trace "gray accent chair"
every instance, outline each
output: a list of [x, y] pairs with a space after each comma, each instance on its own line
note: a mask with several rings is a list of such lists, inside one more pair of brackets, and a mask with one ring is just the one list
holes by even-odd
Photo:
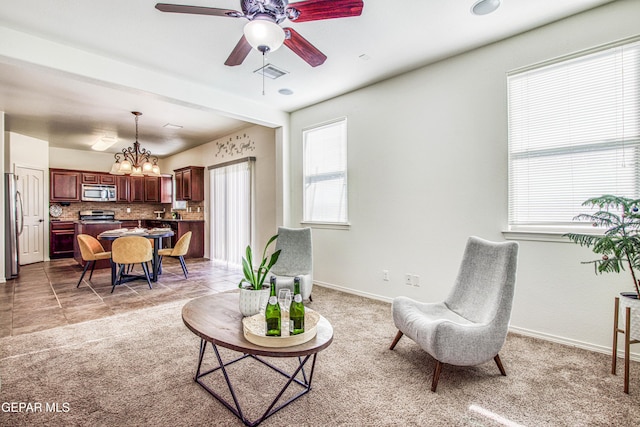
[[507, 375], [498, 354], [506, 339], [513, 299], [517, 264], [518, 243], [514, 242], [494, 243], [475, 237], [469, 237], [454, 287], [444, 302], [434, 303], [422, 303], [406, 297], [398, 297], [393, 300], [392, 309], [394, 323], [399, 330], [390, 347], [392, 351], [403, 335], [408, 336], [436, 360], [431, 389], [435, 393], [443, 364], [462, 366], [478, 365], [494, 359], [502, 375]]
[[295, 228], [279, 227], [275, 250], [281, 250], [278, 260], [271, 270], [271, 274], [276, 277], [276, 287], [277, 291], [283, 288], [289, 288], [293, 293], [293, 288], [294, 277], [298, 276], [301, 280], [301, 284], [300, 289], [303, 299], [310, 301], [313, 284], [313, 266], [312, 243], [311, 228]]

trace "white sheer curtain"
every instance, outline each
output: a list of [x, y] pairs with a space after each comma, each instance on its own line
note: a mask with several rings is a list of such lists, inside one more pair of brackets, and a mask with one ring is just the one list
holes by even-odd
[[253, 204], [253, 170], [255, 161], [252, 157], [238, 162], [227, 163], [210, 167], [210, 187], [212, 204], [210, 221], [211, 227], [211, 236], [213, 259], [229, 266], [241, 266], [241, 261], [247, 245], [251, 244], [252, 240]]

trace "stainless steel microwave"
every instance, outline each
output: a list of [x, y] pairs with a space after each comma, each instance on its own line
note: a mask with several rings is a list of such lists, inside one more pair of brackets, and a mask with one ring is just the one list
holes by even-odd
[[81, 201], [97, 201], [101, 202], [116, 201], [116, 185], [102, 185], [86, 184], [82, 184]]

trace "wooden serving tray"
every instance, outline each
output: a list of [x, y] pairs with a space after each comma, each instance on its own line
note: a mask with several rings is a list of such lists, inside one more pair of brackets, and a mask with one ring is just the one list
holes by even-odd
[[267, 347], [288, 347], [298, 345], [306, 342], [314, 338], [317, 332], [317, 324], [320, 319], [320, 315], [316, 312], [310, 309], [305, 307], [305, 332], [297, 335], [289, 335], [289, 321], [288, 312], [283, 312], [281, 331], [283, 335], [279, 337], [265, 336], [265, 321], [264, 314], [257, 314], [253, 316], [242, 318], [244, 337], [250, 342], [257, 345]]

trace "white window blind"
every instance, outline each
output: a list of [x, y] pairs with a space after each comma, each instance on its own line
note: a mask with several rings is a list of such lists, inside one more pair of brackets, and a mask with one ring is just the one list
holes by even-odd
[[314, 127], [303, 131], [303, 158], [304, 189], [303, 200], [304, 208], [303, 221], [308, 222], [331, 223], [347, 223], [347, 123], [345, 118], [340, 120]]
[[580, 204], [589, 198], [609, 194], [634, 198], [640, 198], [639, 146], [640, 142], [640, 41], [629, 43], [604, 49], [525, 71], [513, 73], [508, 76], [509, 130], [509, 227], [533, 225], [568, 226], [575, 216], [588, 211]]
[[213, 259], [231, 266], [239, 267], [247, 245], [251, 244], [252, 236], [253, 176], [253, 172], [255, 161], [253, 157], [229, 164], [219, 165], [210, 167], [211, 218], [210, 223]]

